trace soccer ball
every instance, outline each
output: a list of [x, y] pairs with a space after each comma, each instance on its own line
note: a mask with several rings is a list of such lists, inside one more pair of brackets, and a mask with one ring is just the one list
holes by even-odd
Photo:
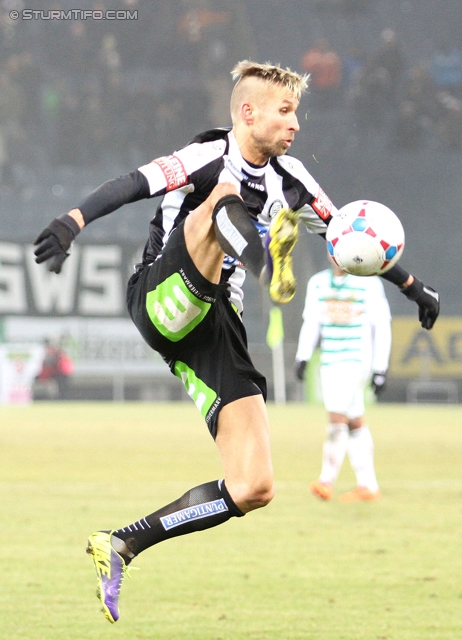
[[399, 219], [394, 212], [382, 204], [367, 200], [359, 200], [348, 204], [340, 209], [338, 215], [333, 217], [328, 226], [326, 234], [327, 247], [329, 255], [340, 268], [348, 273], [363, 276], [379, 275], [384, 273], [397, 263], [403, 252], [405, 239], [403, 227]]

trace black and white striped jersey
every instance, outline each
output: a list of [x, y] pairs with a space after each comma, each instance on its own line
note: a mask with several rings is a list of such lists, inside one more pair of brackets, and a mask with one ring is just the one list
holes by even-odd
[[[164, 195], [150, 224], [150, 232], [143, 256], [143, 263], [152, 263], [159, 254], [171, 231], [193, 210], [206, 199], [214, 187], [221, 182], [230, 182], [234, 184], [244, 201], [252, 218], [260, 230], [268, 228], [273, 217], [283, 206], [301, 212], [301, 219], [310, 233], [324, 233], [331, 218], [337, 211], [330, 200], [299, 160], [287, 155], [273, 157], [264, 167], [257, 167], [245, 162], [233, 133], [230, 129], [215, 129], [199, 135], [186, 146], [171, 155], [158, 158], [138, 169], [148, 180], [151, 197]], [[244, 269], [234, 259], [224, 258], [223, 281], [228, 282], [231, 299], [242, 312], [242, 286], [245, 276]]]

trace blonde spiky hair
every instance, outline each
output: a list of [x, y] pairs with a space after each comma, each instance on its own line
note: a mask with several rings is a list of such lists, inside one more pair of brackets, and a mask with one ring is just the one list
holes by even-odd
[[269, 82], [282, 85], [293, 91], [295, 96], [299, 101], [302, 94], [307, 90], [309, 75], [301, 75], [292, 71], [288, 67], [284, 69], [277, 65], [274, 65], [268, 62], [264, 64], [257, 63], [249, 60], [243, 60], [238, 63], [231, 72], [233, 80], [238, 80], [235, 87], [242, 79], [252, 77], [260, 78]]

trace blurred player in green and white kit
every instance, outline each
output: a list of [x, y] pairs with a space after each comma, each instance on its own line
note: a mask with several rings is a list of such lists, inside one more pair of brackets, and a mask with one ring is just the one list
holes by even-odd
[[311, 277], [308, 283], [301, 331], [296, 356], [295, 371], [298, 378], [303, 381], [307, 364], [319, 342], [321, 353], [320, 377], [324, 405], [328, 413], [327, 435], [323, 447], [321, 473], [318, 480], [310, 484], [310, 492], [324, 500], [332, 499], [334, 485], [347, 452], [357, 480], [357, 488], [340, 496], [342, 502], [373, 501], [380, 499], [380, 492], [376, 477], [373, 458], [374, 448], [372, 437], [364, 417], [364, 390], [369, 383], [377, 395], [384, 389], [391, 347], [391, 313], [381, 280], [378, 276], [364, 277], [347, 274], [331, 261], [332, 267], [317, 273]]

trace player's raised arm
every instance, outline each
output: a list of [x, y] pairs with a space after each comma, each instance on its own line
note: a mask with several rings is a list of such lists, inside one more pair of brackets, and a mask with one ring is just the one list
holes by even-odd
[[82, 228], [94, 220], [110, 213], [128, 203], [147, 198], [151, 196], [148, 180], [141, 171], [136, 170], [127, 174], [106, 182], [92, 192], [75, 208], [53, 220], [39, 235], [34, 242], [37, 247], [35, 251], [36, 261], [39, 264], [49, 260], [48, 270], [60, 274], [64, 261], [68, 257], [71, 245]]
[[402, 293], [409, 299], [415, 301], [419, 308], [419, 319], [422, 327], [428, 330], [432, 328], [439, 314], [440, 308], [440, 296], [433, 288], [426, 285], [397, 264], [388, 271], [380, 276], [397, 285]]

